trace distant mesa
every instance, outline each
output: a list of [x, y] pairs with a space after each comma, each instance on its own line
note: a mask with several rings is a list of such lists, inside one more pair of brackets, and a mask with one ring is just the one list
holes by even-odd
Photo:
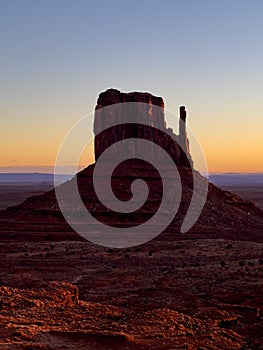
[[[192, 163], [192, 159], [189, 150], [189, 143], [186, 132], [186, 111], [184, 106], [180, 107], [179, 135], [175, 134], [172, 129], [167, 127], [165, 119], [163, 98], [144, 92], [136, 92], [124, 93], [114, 89], [109, 89], [99, 95], [95, 111], [94, 125], [95, 141], [95, 159], [97, 160], [102, 153], [110, 146], [119, 141], [130, 138], [135, 138], [148, 140], [154, 142], [164, 149], [168, 151], [176, 164], [191, 167]], [[126, 150], [121, 144], [117, 145], [113, 148], [108, 160], [116, 158], [120, 155], [126, 154], [127, 158], [139, 156], [143, 151], [148, 153], [159, 161], [162, 161], [161, 155], [157, 153], [151, 154], [151, 150], [143, 150], [139, 148], [135, 141], [131, 141]]]

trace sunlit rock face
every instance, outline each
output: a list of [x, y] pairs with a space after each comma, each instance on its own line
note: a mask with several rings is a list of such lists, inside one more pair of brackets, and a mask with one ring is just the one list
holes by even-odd
[[[153, 152], [149, 144], [149, 149], [141, 149], [139, 139], [149, 140], [155, 143], [168, 152], [176, 164], [189, 167], [192, 161], [189, 152], [188, 142], [185, 128], [186, 112], [184, 107], [180, 107], [180, 135], [176, 135], [171, 128], [168, 128], [165, 121], [164, 108], [164, 102], [162, 98], [143, 92], [136, 92], [124, 93], [114, 89], [109, 89], [99, 95], [95, 111], [94, 123], [95, 143], [95, 159], [97, 160], [102, 153], [112, 145], [116, 144], [108, 155], [108, 161], [113, 160], [125, 155], [127, 158], [138, 157], [145, 153], [148, 157], [161, 162], [162, 158], [161, 153]], [[125, 147], [117, 142], [123, 140], [132, 138], [137, 140], [127, 142]]]

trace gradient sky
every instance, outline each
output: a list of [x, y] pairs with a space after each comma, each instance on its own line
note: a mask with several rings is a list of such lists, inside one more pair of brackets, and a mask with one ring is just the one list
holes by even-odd
[[0, 113], [1, 117], [0, 148], [0, 171], [5, 171], [7, 166], [18, 172], [20, 166], [34, 166], [33, 170], [44, 170], [39, 166], [53, 166], [61, 140], [76, 121], [93, 111], [98, 94], [105, 89], [112, 87], [125, 91], [147, 91], [163, 97], [168, 110], [177, 114], [179, 105], [186, 105], [188, 112], [188, 124], [204, 149], [210, 171], [235, 171], [246, 172], [263, 171], [263, 39], [263, 1], [259, 0], [157, 0], [107, 0], [103, 1], [71, 0], [0, 0], [0, 85]]

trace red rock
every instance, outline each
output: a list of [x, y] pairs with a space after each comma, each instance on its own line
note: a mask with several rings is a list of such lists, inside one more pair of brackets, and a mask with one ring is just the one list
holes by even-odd
[[[95, 141], [95, 159], [97, 160], [102, 153], [110, 146], [119, 141], [129, 137], [140, 138], [152, 141], [168, 151], [176, 164], [190, 167], [192, 162], [189, 150], [185, 126], [186, 118], [186, 112], [184, 107], [180, 107], [180, 133], [179, 137], [173, 133], [172, 128], [167, 128], [164, 116], [164, 102], [162, 98], [153, 95], [149, 93], [139, 92], [124, 93], [114, 89], [109, 89], [99, 95], [95, 111], [94, 125]], [[162, 157], [158, 152], [153, 154], [150, 149], [146, 150], [138, 149], [135, 144], [131, 144], [127, 152], [127, 157], [135, 157], [141, 154], [141, 152], [148, 152], [151, 157], [161, 161]], [[110, 159], [118, 159], [119, 155], [123, 154], [124, 150], [116, 147], [110, 156]], [[132, 126], [124, 123], [131, 122], [136, 123]], [[110, 127], [118, 123], [122, 125]], [[182, 147], [178, 144], [179, 139]], [[134, 105], [129, 103], [134, 102]]]

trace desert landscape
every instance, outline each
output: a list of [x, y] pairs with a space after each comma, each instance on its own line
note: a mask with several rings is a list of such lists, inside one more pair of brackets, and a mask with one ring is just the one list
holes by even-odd
[[[178, 214], [164, 232], [149, 242], [129, 248], [112, 248], [100, 246], [87, 241], [73, 230], [60, 212], [54, 189], [44, 187], [50, 184], [23, 187], [17, 184], [10, 193], [10, 186], [2, 185], [3, 199], [16, 201], [30, 194], [34, 194], [23, 202], [0, 211], [0, 257], [1, 261], [0, 276], [0, 330], [0, 345], [3, 350], [20, 349], [109, 349], [153, 349], [157, 350], [188, 349], [262, 349], [263, 319], [263, 271], [262, 248], [263, 211], [259, 207], [262, 200], [260, 193], [250, 192], [249, 187], [239, 187], [238, 191], [244, 190], [249, 201], [236, 194], [208, 183], [208, 195], [201, 215], [193, 227], [186, 233], [180, 233], [180, 226], [189, 207], [189, 203], [193, 190], [193, 175], [185, 154], [181, 159], [175, 144], [169, 151], [174, 152], [183, 184], [183, 194]], [[146, 204], [136, 212], [136, 216], [128, 214], [125, 220], [117, 213], [111, 213], [99, 202], [93, 187], [94, 163], [78, 173], [76, 178], [81, 197], [87, 208], [99, 220], [111, 226], [114, 233], [115, 227], [128, 227], [139, 224], [153, 215], [162, 192], [155, 170], [145, 163], [130, 160], [119, 166], [112, 176], [112, 185], [118, 198], [127, 199], [130, 195], [130, 184], [138, 177], [147, 181], [151, 190]], [[70, 198], [74, 209], [74, 198], [69, 189], [73, 179], [61, 185], [65, 198]], [[207, 181], [201, 174], [195, 172], [198, 186]], [[107, 100], [119, 93], [106, 93]], [[151, 129], [145, 128], [140, 130], [151, 135]], [[104, 134], [99, 142], [106, 137], [109, 141], [110, 136]]]
[[[22, 228], [20, 222], [21, 232], [27, 227], [20, 242], [11, 237], [5, 242], [1, 243], [1, 329], [1, 348], [6, 349], [155, 349], [260, 349], [262, 345], [262, 282], [263, 274], [262, 241], [232, 238], [232, 229], [222, 235], [219, 226], [203, 235], [200, 231], [190, 234], [186, 237], [169, 232], [142, 246], [128, 249], [108, 249], [96, 246], [87, 242], [69, 241], [51, 242], [45, 239], [41, 242], [33, 242], [26, 238], [29, 231], [28, 224]], [[40, 228], [41, 224], [31, 224], [32, 229]], [[51, 226], [46, 225], [46, 231], [50, 231]], [[11, 236], [10, 230], [2, 232]]]
[[263, 209], [263, 199], [262, 201], [263, 195], [263, 190], [262, 186], [224, 186], [224, 189], [228, 190], [232, 192], [236, 193], [246, 200], [248, 200], [254, 202], [259, 208]]
[[209, 178], [211, 182], [220, 187], [226, 190], [228, 190], [239, 195], [244, 199], [254, 202], [259, 208], [263, 209], [263, 200], [262, 202], [263, 194], [263, 173], [247, 174], [238, 174], [232, 173], [234, 174], [226, 174], [216, 175], [212, 174]]
[[263, 76], [262, 66], [263, 58], [263, 1], [151, 0], [130, 1], [60, 0], [0, 0], [0, 119], [0, 350], [263, 350], [263, 109], [262, 98]]
[[0, 210], [2, 210], [15, 205], [19, 204], [31, 196], [41, 194], [49, 190], [53, 187], [53, 183], [34, 183], [14, 182], [10, 183], [10, 182], [5, 183], [1, 182], [0, 185], [0, 196], [1, 194]]

